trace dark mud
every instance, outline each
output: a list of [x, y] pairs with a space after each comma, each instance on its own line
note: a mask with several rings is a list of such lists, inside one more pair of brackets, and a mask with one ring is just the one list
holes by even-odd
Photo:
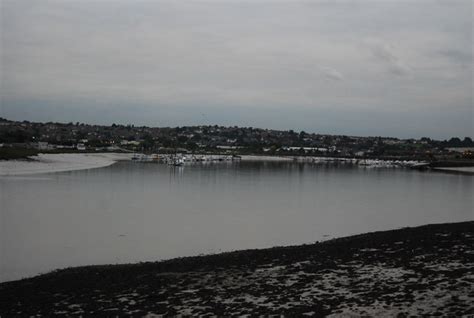
[[390, 316], [453, 316], [474, 315], [474, 222], [448, 223], [365, 234], [308, 245], [242, 251], [198, 257], [183, 258], [160, 262], [126, 265], [92, 266], [65, 269], [28, 279], [0, 284], [0, 316], [88, 316], [93, 315], [116, 316], [147, 316], [152, 317], [178, 315], [257, 316], [261, 315], [310, 316]]

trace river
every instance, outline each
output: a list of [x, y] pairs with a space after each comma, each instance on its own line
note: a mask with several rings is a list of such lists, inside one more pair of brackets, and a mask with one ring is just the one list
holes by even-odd
[[398, 168], [367, 168], [342, 164], [308, 164], [288, 162], [242, 162], [187, 165], [183, 167], [170, 167], [166, 165], [122, 162], [104, 168], [23, 176], [0, 177], [1, 238], [0, 281], [13, 280], [71, 266], [149, 261], [234, 250], [309, 243], [353, 234], [433, 223], [473, 220], [473, 176], [437, 172], [423, 172]]

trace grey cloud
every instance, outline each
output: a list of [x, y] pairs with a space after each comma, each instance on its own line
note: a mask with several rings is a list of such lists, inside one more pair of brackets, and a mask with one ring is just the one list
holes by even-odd
[[[409, 131], [405, 120], [400, 122], [400, 134], [441, 135], [451, 134], [454, 130], [431, 124], [444, 118], [472, 118], [472, 64], [468, 53], [472, 46], [472, 21], [470, 0], [453, 0], [455, 5], [445, 5], [431, 0], [407, 2], [362, 0], [355, 2], [323, 1], [248, 1], [226, 0], [219, 1], [123, 0], [80, 0], [70, 1], [48, 0], [1, 0], [2, 6], [0, 25], [1, 50], [0, 63], [0, 116], [30, 119], [52, 117], [56, 120], [75, 121], [81, 116], [107, 121], [113, 116], [129, 117], [139, 123], [167, 125], [199, 121], [204, 110], [215, 123], [252, 124], [266, 127], [277, 123], [281, 127], [317, 131], [324, 126], [319, 120], [311, 130], [311, 114], [323, 119], [328, 112], [335, 129], [351, 133], [343, 122], [348, 113], [368, 116], [372, 112], [378, 112], [379, 123], [361, 122], [368, 134], [371, 129], [383, 135], [381, 128], [395, 110], [406, 117], [413, 116], [419, 125]], [[284, 114], [283, 119], [266, 124], [268, 113]], [[455, 126], [460, 135], [473, 133], [470, 125]], [[430, 122], [422, 120], [427, 113], [437, 114]], [[254, 119], [238, 114], [253, 114]], [[351, 130], [360, 132], [354, 124]]]
[[322, 71], [325, 77], [332, 80], [340, 81], [344, 80], [344, 78], [343, 74], [336, 70], [331, 68], [323, 68]]
[[406, 75], [411, 72], [410, 67], [403, 62], [399, 57], [394, 54], [394, 48], [387, 44], [377, 44], [372, 47], [372, 52], [375, 57], [382, 61], [387, 63], [389, 71], [394, 74], [399, 75]]
[[438, 55], [439, 54], [446, 57], [450, 59], [456, 63], [463, 64], [472, 64], [473, 60], [473, 54], [472, 50], [467, 50], [449, 49], [446, 49], [438, 51]]

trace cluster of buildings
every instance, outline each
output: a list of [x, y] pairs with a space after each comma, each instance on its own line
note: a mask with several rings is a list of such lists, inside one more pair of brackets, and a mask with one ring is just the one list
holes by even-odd
[[456, 137], [441, 141], [428, 138], [414, 139], [402, 139], [387, 137], [365, 137], [338, 135], [329, 135], [312, 133], [254, 128], [250, 127], [197, 126], [156, 128], [130, 125], [116, 125], [106, 126], [77, 123], [43, 123], [10, 121], [5, 119], [0, 119], [0, 146], [28, 147], [44, 151], [62, 149], [73, 151], [115, 151], [172, 152], [178, 150], [191, 153], [205, 152], [224, 153], [285, 155], [289, 154], [352, 157], [402, 157], [406, 158], [423, 157], [471, 157], [474, 149], [474, 144], [469, 136], [462, 139]]

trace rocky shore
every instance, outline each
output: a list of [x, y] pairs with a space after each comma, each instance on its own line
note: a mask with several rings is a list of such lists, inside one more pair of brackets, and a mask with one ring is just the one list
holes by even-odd
[[474, 315], [474, 221], [458, 223], [429, 225], [353, 236], [308, 245], [241, 251], [206, 256], [175, 259], [161, 262], [125, 265], [91, 266], [66, 269], [28, 279], [0, 284], [0, 316], [87, 316], [94, 315], [117, 316], [144, 316], [153, 317], [177, 315], [257, 316], [262, 315], [355, 317], [362, 316], [400, 316], [453, 316]]

